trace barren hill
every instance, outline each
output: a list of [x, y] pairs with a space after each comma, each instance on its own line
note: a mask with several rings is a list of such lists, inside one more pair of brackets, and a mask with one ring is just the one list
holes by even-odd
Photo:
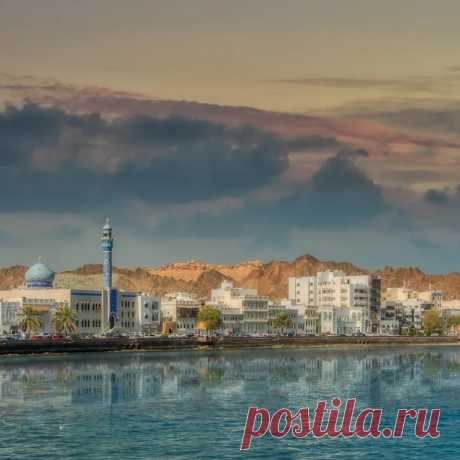
[[[122, 289], [151, 292], [161, 295], [173, 291], [186, 291], [195, 293], [202, 297], [208, 296], [211, 289], [217, 287], [225, 279], [232, 281], [237, 286], [255, 288], [262, 294], [278, 298], [287, 297], [287, 281], [289, 277], [311, 275], [323, 270], [341, 270], [348, 274], [360, 274], [371, 273], [370, 270], [358, 267], [349, 262], [322, 261], [310, 255], [303, 255], [292, 261], [271, 261], [266, 263], [259, 261], [249, 261], [234, 265], [212, 264], [198, 261], [180, 262], [157, 267], [122, 268], [114, 267], [114, 285]], [[460, 298], [460, 272], [437, 275], [428, 274], [415, 267], [386, 267], [373, 273], [382, 277], [384, 287], [390, 286], [395, 287], [405, 286], [420, 290], [430, 289], [439, 289], [443, 291], [446, 298]], [[82, 266], [75, 270], [58, 273], [55, 282], [56, 287], [94, 288], [99, 289], [102, 285], [102, 265], [89, 264]], [[0, 269], [0, 288], [4, 289], [22, 285], [26, 266], [14, 266]]]

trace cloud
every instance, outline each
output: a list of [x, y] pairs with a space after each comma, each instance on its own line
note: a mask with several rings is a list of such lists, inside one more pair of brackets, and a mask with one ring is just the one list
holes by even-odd
[[[452, 133], [456, 128], [455, 118], [451, 123], [435, 114], [436, 104], [429, 108], [431, 115], [406, 113], [407, 122], [396, 121], [400, 110], [386, 110], [388, 116], [383, 125], [374, 113], [364, 120], [353, 117], [339, 119], [277, 113], [242, 107], [229, 107], [182, 101], [161, 101], [116, 91], [47, 85], [35, 92], [33, 79], [23, 81], [17, 93], [27, 90], [38, 99], [57, 106], [28, 103], [21, 107], [8, 107], [0, 113], [0, 211], [10, 225], [1, 227], [15, 238], [1, 247], [8, 262], [29, 261], [29, 256], [59, 251], [62, 266], [68, 266], [67, 253], [74, 264], [99, 258], [97, 244], [100, 221], [110, 214], [123, 241], [117, 249], [121, 263], [152, 264], [184, 257], [243, 259], [247, 257], [290, 257], [318, 246], [318, 256], [367, 257], [371, 253], [393, 263], [389, 256], [428, 264], [436, 258], [434, 245], [427, 260], [423, 251], [429, 243], [441, 245], [443, 257], [452, 253], [446, 247], [458, 237], [448, 230], [458, 228], [457, 207], [460, 201], [454, 188], [444, 188], [459, 183], [456, 162], [457, 138], [428, 134], [447, 125]], [[420, 126], [419, 132], [396, 130], [387, 126], [394, 113], [395, 125], [411, 128]], [[440, 106], [438, 112], [458, 113], [458, 106]], [[400, 190], [401, 201], [389, 195], [390, 187]], [[28, 214], [36, 210], [36, 219], [16, 220]], [[56, 224], [63, 215], [72, 215], [73, 219]], [[301, 235], [294, 248], [292, 234]], [[361, 238], [369, 238], [367, 246], [361, 246]], [[444, 267], [444, 259], [436, 267]], [[46, 221], [48, 228], [38, 224]]]
[[424, 200], [429, 203], [435, 205], [443, 205], [447, 204], [450, 200], [449, 194], [446, 190], [442, 190], [430, 189], [425, 192], [424, 196]]
[[364, 149], [354, 150], [349, 149], [339, 151], [336, 155], [327, 159], [313, 176], [303, 191], [289, 198], [285, 204], [292, 210], [301, 226], [317, 227], [340, 226], [354, 226], [372, 219], [387, 210], [381, 187], [376, 184], [357, 166], [355, 159], [369, 156]]
[[[449, 214], [453, 209], [457, 210], [460, 209], [460, 183], [458, 186], [440, 189], [430, 189], [426, 191], [423, 197], [424, 201], [428, 203], [437, 207], [442, 208]], [[455, 217], [457, 214], [455, 211]]]
[[451, 102], [450, 106], [437, 108], [409, 108], [393, 111], [385, 111], [375, 114], [375, 118], [384, 122], [389, 123], [407, 128], [416, 129], [424, 132], [429, 131], [436, 133], [442, 133], [460, 135], [460, 103], [454, 104]]
[[307, 77], [305, 78], [296, 78], [272, 80], [272, 82], [282, 84], [330, 88], [353, 89], [376, 89], [393, 90], [415, 92], [430, 92], [438, 86], [438, 79], [427, 77], [388, 78], [344, 78], [322, 77]]
[[108, 120], [99, 114], [70, 114], [58, 108], [46, 108], [29, 102], [21, 108], [10, 106], [0, 113], [0, 165], [2, 172], [0, 210], [87, 211], [98, 209], [116, 209], [132, 201], [139, 200], [151, 203], [184, 203], [200, 200], [213, 200], [225, 197], [237, 197], [271, 183], [287, 170], [289, 163], [288, 153], [291, 149], [312, 150], [338, 145], [336, 139], [317, 136], [304, 136], [287, 141], [276, 135], [250, 126], [228, 127], [220, 124], [174, 116], [163, 118], [141, 115]]
[[202, 213], [187, 219], [175, 218], [161, 224], [153, 231], [158, 235], [181, 238], [186, 235], [204, 238], [215, 237], [224, 238], [234, 236], [249, 236], [268, 243], [279, 244], [281, 239], [286, 238], [290, 231], [295, 228], [314, 229], [353, 228], [371, 225], [376, 218], [391, 210], [385, 201], [382, 188], [373, 182], [356, 163], [359, 158], [367, 157], [367, 151], [346, 149], [325, 160], [320, 167], [307, 182], [287, 196], [281, 199], [267, 202], [246, 202], [243, 207], [218, 213]]

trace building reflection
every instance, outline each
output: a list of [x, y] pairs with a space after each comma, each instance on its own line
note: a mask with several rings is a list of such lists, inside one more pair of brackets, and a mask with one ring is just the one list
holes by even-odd
[[94, 404], [111, 405], [134, 401], [191, 398], [199, 392], [205, 392], [206, 398], [231, 401], [232, 397], [241, 397], [263, 386], [265, 395], [274, 394], [289, 399], [289, 395], [308, 395], [313, 398], [326, 398], [335, 396], [352, 397], [356, 396], [375, 404], [381, 404], [409, 400], [415, 388], [426, 393], [427, 397], [438, 391], [454, 393], [457, 389], [460, 370], [460, 351], [453, 348], [438, 351], [433, 349], [340, 351], [332, 350], [257, 350], [199, 353], [135, 353], [57, 357], [7, 358], [0, 365], [0, 406], [5, 408], [13, 403], [33, 401], [37, 404], [43, 402], [58, 406], [79, 404]]

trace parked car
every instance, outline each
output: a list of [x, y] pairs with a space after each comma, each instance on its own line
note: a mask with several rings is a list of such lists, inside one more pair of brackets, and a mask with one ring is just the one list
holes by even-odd
[[67, 336], [60, 334], [55, 334], [51, 336], [51, 340], [54, 341], [69, 341], [73, 339], [69, 336]]
[[3, 341], [17, 341], [22, 339], [22, 337], [18, 334], [7, 334], [9, 335], [2, 336], [1, 339]]

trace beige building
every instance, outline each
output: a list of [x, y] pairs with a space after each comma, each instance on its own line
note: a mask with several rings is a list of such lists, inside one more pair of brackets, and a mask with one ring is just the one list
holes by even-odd
[[178, 333], [195, 333], [198, 313], [201, 305], [200, 301], [193, 294], [180, 292], [166, 294], [161, 300], [161, 315], [163, 320], [174, 325]]

